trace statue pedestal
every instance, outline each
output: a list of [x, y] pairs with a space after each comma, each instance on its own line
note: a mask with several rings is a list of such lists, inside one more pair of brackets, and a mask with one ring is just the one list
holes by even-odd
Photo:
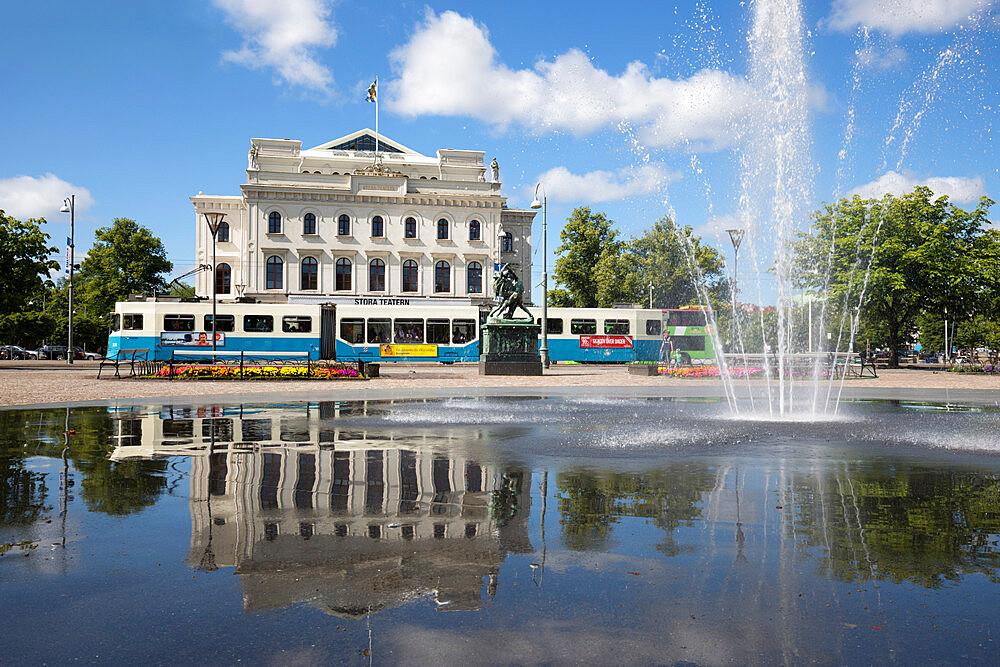
[[501, 375], [538, 376], [542, 375], [542, 365], [538, 345], [538, 338], [542, 327], [529, 320], [504, 320], [492, 318], [482, 326], [483, 351], [479, 361], [479, 375]]

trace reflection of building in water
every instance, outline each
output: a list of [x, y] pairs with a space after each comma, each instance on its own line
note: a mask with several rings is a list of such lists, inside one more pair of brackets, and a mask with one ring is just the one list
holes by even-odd
[[[488, 592], [492, 595], [498, 584], [499, 567], [508, 552], [525, 553], [533, 551], [526, 531], [530, 505], [530, 474], [480, 464], [476, 442], [469, 442], [470, 430], [362, 430], [340, 428], [338, 403], [314, 405], [282, 410], [197, 412], [147, 416], [123, 420], [116, 430], [118, 459], [192, 453], [191, 486], [192, 540], [188, 563], [200, 568], [234, 567], [240, 576], [246, 610], [279, 608], [305, 600], [331, 613], [354, 616], [397, 605], [411, 598], [431, 593], [442, 609], [478, 609], [485, 576], [489, 577]], [[355, 404], [353, 414], [367, 409]]]

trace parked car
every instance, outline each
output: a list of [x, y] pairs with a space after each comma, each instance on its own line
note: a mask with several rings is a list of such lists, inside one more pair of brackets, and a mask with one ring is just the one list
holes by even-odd
[[[44, 345], [39, 351], [39, 358], [53, 360], [62, 360], [67, 358], [67, 347], [63, 345]], [[74, 359], [84, 359], [82, 348], [74, 347]]]
[[78, 348], [78, 354], [82, 354], [84, 359], [89, 360], [100, 360], [104, 358], [104, 354], [97, 352], [93, 352], [82, 350], [82, 348]]
[[35, 352], [16, 345], [4, 345], [0, 347], [0, 359], [9, 360], [19, 360], [37, 358], [37, 353]]

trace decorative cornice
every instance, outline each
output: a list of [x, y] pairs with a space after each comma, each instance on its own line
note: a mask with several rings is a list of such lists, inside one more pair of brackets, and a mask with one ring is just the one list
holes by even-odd
[[498, 199], [485, 200], [467, 199], [456, 199], [454, 195], [437, 197], [422, 195], [407, 196], [389, 195], [353, 194], [349, 192], [337, 193], [299, 189], [291, 189], [281, 186], [269, 186], [257, 184], [243, 184], [241, 187], [248, 202], [256, 203], [260, 200], [281, 201], [324, 202], [344, 204], [358, 203], [365, 204], [387, 204], [434, 206], [464, 208], [478, 208], [501, 209], [503, 201]]

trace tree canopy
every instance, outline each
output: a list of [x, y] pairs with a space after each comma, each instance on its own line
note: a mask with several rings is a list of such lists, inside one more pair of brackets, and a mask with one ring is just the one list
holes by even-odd
[[[988, 211], [993, 202], [984, 197], [974, 210], [968, 212], [951, 204], [947, 197], [935, 198], [927, 187], [917, 187], [912, 193], [899, 197], [889, 195], [877, 200], [855, 197], [826, 205], [814, 214], [812, 229], [801, 237], [797, 250], [797, 274], [803, 286], [821, 291], [829, 269], [828, 305], [834, 318], [860, 306], [859, 317], [864, 335], [894, 351], [917, 329], [919, 316], [926, 313], [947, 313], [950, 318], [966, 320], [996, 307], [991, 282], [1000, 270], [1000, 233], [989, 228]], [[890, 355], [890, 363], [896, 363], [895, 355]]]
[[30, 299], [44, 290], [44, 282], [49, 271], [59, 267], [57, 262], [48, 257], [58, 249], [49, 245], [49, 235], [42, 231], [41, 225], [45, 223], [45, 219], [30, 219], [26, 221], [20, 221], [0, 211], [0, 315], [8, 315], [26, 310]]
[[712, 301], [726, 288], [722, 278], [724, 263], [718, 251], [702, 244], [691, 228], [678, 226], [668, 217], [664, 217], [635, 239], [620, 240], [613, 221], [600, 212], [593, 212], [586, 206], [574, 210], [560, 234], [562, 244], [556, 249], [559, 254], [553, 276], [558, 287], [549, 292], [550, 304], [554, 306], [589, 307], [609, 307], [617, 303], [635, 303], [648, 304], [651, 284], [654, 308], [667, 308], [701, 302], [703, 298], [696, 288], [696, 284], [704, 284]]

